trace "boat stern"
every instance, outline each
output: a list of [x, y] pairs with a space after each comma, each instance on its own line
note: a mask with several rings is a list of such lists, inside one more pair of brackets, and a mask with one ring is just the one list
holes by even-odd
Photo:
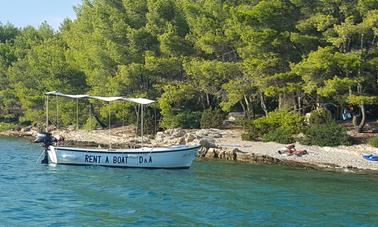
[[47, 150], [48, 155], [50, 163], [52, 163], [57, 164], [57, 160], [56, 149], [54, 146], [49, 146]]

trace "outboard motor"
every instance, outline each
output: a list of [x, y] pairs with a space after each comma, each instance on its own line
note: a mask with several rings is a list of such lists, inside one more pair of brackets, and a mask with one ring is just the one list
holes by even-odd
[[40, 132], [42, 133], [38, 133], [34, 141], [34, 143], [44, 143], [44, 147], [47, 148], [51, 145], [52, 145], [54, 141], [55, 143], [55, 138], [50, 134], [52, 133], [44, 132]]
[[43, 143], [44, 150], [45, 156], [41, 161], [42, 164], [48, 164], [48, 147], [53, 144], [57, 140], [50, 134], [52, 133], [44, 132], [40, 132], [42, 133], [38, 133], [35, 140], [34, 139], [34, 143]]

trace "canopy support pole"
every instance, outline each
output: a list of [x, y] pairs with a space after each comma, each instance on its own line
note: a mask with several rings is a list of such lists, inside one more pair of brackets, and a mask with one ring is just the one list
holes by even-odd
[[59, 128], [58, 119], [58, 115], [59, 117], [58, 112], [58, 96], [56, 96], [56, 126], [57, 130]]
[[108, 131], [109, 145], [109, 149], [111, 149], [111, 145], [110, 130], [110, 112], [111, 114], [110, 102], [108, 102]]
[[155, 104], [154, 106], [154, 135], [156, 135], [157, 131], [157, 109]]
[[90, 101], [88, 101], [89, 105], [89, 120], [90, 124], [89, 131], [93, 130], [92, 129], [92, 116], [91, 105]]
[[48, 97], [50, 96], [46, 95], [46, 132], [48, 132], [48, 124], [49, 118], [48, 120], [49, 116], [49, 107], [48, 109], [49, 102], [49, 98]]
[[125, 119], [126, 113], [125, 109], [126, 109], [124, 100], [122, 103], [122, 107], [123, 111], [122, 110], [123, 113], [123, 117], [122, 126], [124, 129], [125, 123]]
[[144, 129], [143, 127], [144, 121], [143, 123], [144, 115], [144, 106], [145, 105], [141, 104], [141, 148], [143, 148], [143, 133]]
[[78, 131], [78, 114], [79, 116], [78, 111], [79, 111], [78, 104], [78, 99], [76, 99], [76, 105], [77, 109], [76, 118], [76, 128]]
[[139, 114], [140, 116], [139, 109], [140, 105], [136, 105], [138, 106], [134, 107], [136, 112], [137, 119], [136, 124], [135, 135], [135, 139], [134, 148], [135, 148], [137, 144], [136, 145], [137, 141], [138, 134], [139, 118]]

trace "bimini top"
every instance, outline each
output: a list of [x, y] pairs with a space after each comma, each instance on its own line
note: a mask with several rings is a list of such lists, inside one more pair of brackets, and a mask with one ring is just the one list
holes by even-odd
[[61, 92], [51, 91], [53, 92], [48, 92], [44, 95], [53, 96], [59, 96], [73, 98], [73, 99], [86, 98], [90, 96], [86, 95], [74, 95], [59, 93]]
[[76, 95], [66, 94], [54, 91], [50, 92], [45, 93], [45, 95], [50, 96], [58, 96], [71, 98], [75, 99], [84, 98], [95, 99], [108, 102], [120, 100], [123, 100], [132, 102], [144, 105], [150, 104], [155, 102], [156, 101], [144, 98], [129, 98], [120, 96], [116, 96], [106, 97], [100, 96], [80, 95]]

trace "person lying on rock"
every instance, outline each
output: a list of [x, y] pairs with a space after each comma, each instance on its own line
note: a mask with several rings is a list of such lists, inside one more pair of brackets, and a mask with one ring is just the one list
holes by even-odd
[[306, 154], [307, 154], [309, 153], [305, 150], [296, 150], [295, 145], [296, 144], [289, 144], [284, 147], [279, 149], [278, 152], [280, 154], [291, 155], [295, 155], [300, 156]]

